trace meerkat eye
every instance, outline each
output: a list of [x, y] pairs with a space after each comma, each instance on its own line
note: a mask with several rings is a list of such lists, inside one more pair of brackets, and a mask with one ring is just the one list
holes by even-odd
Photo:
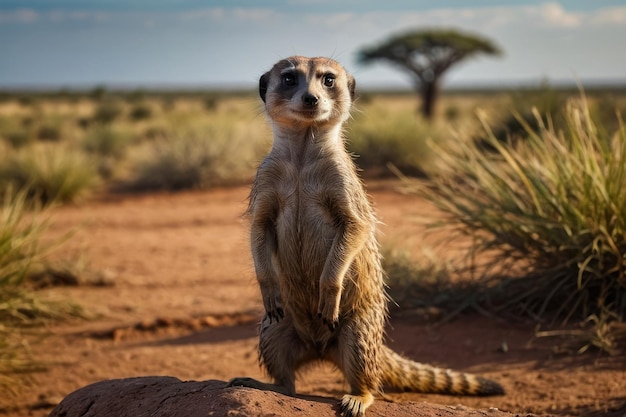
[[336, 77], [332, 74], [325, 74], [323, 78], [323, 85], [330, 88], [334, 86]]
[[296, 84], [296, 79], [295, 75], [290, 73], [287, 73], [282, 75], [282, 81], [283, 85], [288, 87], [295, 86]]

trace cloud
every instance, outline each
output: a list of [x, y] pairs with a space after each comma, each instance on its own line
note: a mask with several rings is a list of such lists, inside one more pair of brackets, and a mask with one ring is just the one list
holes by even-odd
[[100, 21], [111, 20], [124, 14], [111, 12], [97, 11], [69, 10], [54, 10], [43, 12], [39, 12], [32, 9], [18, 9], [11, 11], [0, 11], [0, 24], [6, 24], [10, 23], [17, 24], [31, 24], [37, 22], [47, 22], [62, 23], [72, 21]]
[[590, 18], [590, 22], [595, 25], [622, 25], [626, 24], [626, 7], [616, 7], [610, 8], [602, 9], [598, 11]]
[[32, 9], [18, 9], [13, 11], [0, 11], [0, 24], [5, 23], [20, 23], [24, 24], [36, 22], [40, 18], [40, 14]]
[[232, 16], [236, 19], [240, 21], [248, 22], [252, 21], [257, 22], [265, 22], [273, 20], [280, 16], [280, 14], [274, 11], [269, 9], [255, 8], [237, 8], [232, 11]]
[[234, 23], [253, 22], [267, 22], [272, 20], [281, 16], [280, 12], [265, 8], [228, 8], [217, 7], [211, 8], [195, 10], [178, 13], [177, 18], [184, 21], [202, 21], [223, 22], [225, 21]]
[[212, 8], [196, 10], [185, 12], [180, 13], [178, 16], [179, 19], [184, 21], [203, 20], [214, 20], [223, 19], [226, 17], [227, 11], [226, 9], [219, 7], [215, 7], [217, 8]]
[[541, 21], [550, 26], [557, 27], [572, 28], [580, 26], [584, 18], [583, 13], [574, 13], [568, 12], [558, 3], [545, 3], [536, 7], [529, 8], [529, 16], [536, 16]]
[[[435, 8], [424, 10], [376, 11], [360, 10], [356, 4], [351, 12], [333, 12], [325, 13], [322, 8], [314, 12], [288, 11], [266, 7], [216, 7], [192, 10], [164, 12], [76, 10], [63, 9], [46, 11], [38, 11], [34, 9], [19, 9], [0, 12], [0, 24], [7, 23], [27, 24], [39, 21], [50, 21], [54, 22], [75, 21], [136, 20], [140, 22], [153, 21], [207, 21], [232, 24], [283, 22], [291, 23], [306, 20], [325, 28], [339, 28], [343, 25], [350, 25], [354, 27], [372, 27], [441, 26], [455, 26], [474, 27], [481, 31], [498, 28], [514, 24], [536, 27], [570, 29], [588, 25], [620, 25], [626, 23], [626, 7], [603, 8], [587, 11], [568, 12], [560, 2], [547, 2], [542, 4], [527, 6], [523, 5], [513, 6], [451, 8]], [[328, 0], [309, 0], [310, 2], [322, 4]]]
[[73, 11], [64, 11], [54, 10], [43, 15], [44, 18], [53, 22], [61, 23], [71, 21], [98, 21], [100, 22], [114, 19], [116, 15], [110, 12], [96, 11], [83, 11], [79, 10]]

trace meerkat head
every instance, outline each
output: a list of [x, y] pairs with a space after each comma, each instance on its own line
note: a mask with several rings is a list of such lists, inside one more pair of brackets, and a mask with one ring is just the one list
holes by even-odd
[[265, 105], [266, 111], [272, 122], [289, 126], [299, 126], [331, 124], [341, 123], [347, 119], [355, 96], [355, 80], [339, 63], [331, 59], [322, 57], [312, 58], [295, 56], [280, 61], [274, 65], [272, 69], [261, 76], [259, 83], [259, 93]]

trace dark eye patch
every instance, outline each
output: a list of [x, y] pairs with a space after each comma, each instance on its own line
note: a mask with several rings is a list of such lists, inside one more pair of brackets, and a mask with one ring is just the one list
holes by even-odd
[[296, 74], [290, 72], [282, 74], [281, 79], [282, 85], [286, 87], [292, 87], [296, 85], [297, 85], [297, 79]]

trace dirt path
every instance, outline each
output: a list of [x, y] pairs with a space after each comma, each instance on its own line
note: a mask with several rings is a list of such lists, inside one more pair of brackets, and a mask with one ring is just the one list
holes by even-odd
[[[185, 380], [227, 379], [244, 375], [262, 378], [256, 359], [256, 321], [261, 307], [247, 242], [247, 224], [241, 217], [246, 205], [247, 187], [201, 192], [116, 197], [75, 207], [63, 207], [55, 211], [50, 236], [60, 236], [72, 229], [78, 231], [55, 255], [60, 258], [87, 258], [91, 271], [106, 271], [116, 284], [108, 287], [58, 287], [47, 291], [50, 295], [74, 299], [98, 318], [90, 321], [57, 325], [43, 342], [32, 346], [35, 356], [50, 363], [48, 370], [20, 380], [18, 395], [0, 395], [0, 415], [23, 416], [47, 416], [53, 405], [73, 390], [98, 380], [149, 375], [169, 375]], [[591, 354], [579, 356], [555, 356], [548, 341], [533, 339], [533, 324], [517, 325], [478, 316], [464, 316], [448, 324], [436, 326], [409, 316], [392, 318], [389, 333], [390, 344], [396, 349], [417, 360], [455, 369], [477, 372], [502, 382], [508, 393], [503, 397], [473, 398], [412, 394], [395, 394], [391, 397], [399, 401], [424, 401], [481, 408], [495, 407], [504, 411], [570, 415], [624, 415], [626, 411], [626, 362], [623, 357], [609, 358]], [[429, 215], [429, 208], [419, 200], [400, 195], [387, 186], [371, 187], [371, 194], [383, 222], [381, 240], [417, 253], [423, 242], [423, 228], [414, 220]], [[337, 397], [348, 388], [340, 374], [321, 366], [305, 374], [298, 384], [299, 393]], [[502, 352], [503, 342], [509, 350]]]

